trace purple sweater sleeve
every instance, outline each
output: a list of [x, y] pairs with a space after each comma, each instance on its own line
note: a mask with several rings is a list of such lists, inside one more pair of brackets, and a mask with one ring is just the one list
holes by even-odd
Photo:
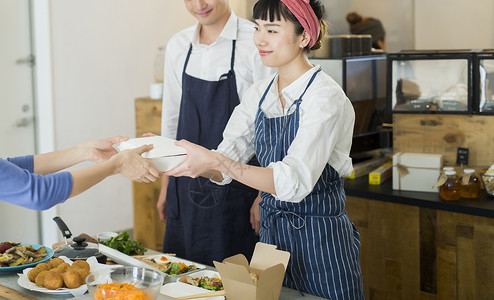
[[27, 208], [37, 210], [43, 210], [48, 209], [57, 204], [65, 202], [68, 198], [72, 190], [73, 180], [72, 175], [68, 172], [61, 172], [45, 175], [34, 174], [33, 171], [34, 166], [33, 161], [33, 155], [5, 159], [0, 159], [0, 200]]

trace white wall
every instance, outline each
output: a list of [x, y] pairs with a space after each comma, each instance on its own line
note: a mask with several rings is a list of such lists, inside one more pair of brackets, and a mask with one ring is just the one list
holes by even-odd
[[[55, 149], [61, 149], [90, 139], [121, 135], [133, 137], [135, 132], [134, 98], [149, 95], [149, 85], [154, 79], [153, 63], [159, 46], [163, 45], [177, 31], [195, 23], [186, 11], [182, 1], [171, 0], [88, 0], [84, 1], [68, 0], [51, 0], [50, 10], [55, 140]], [[58, 206], [58, 215], [63, 218], [75, 236], [81, 233], [93, 234], [103, 231], [113, 231], [133, 227], [132, 194], [130, 181], [118, 175], [108, 179], [82, 194]], [[45, 236], [44, 241], [51, 240], [54, 236]]]
[[490, 0], [472, 0], [468, 1], [460, 0], [415, 0], [416, 19], [415, 20], [415, 43], [417, 49], [483, 49], [494, 48], [494, 1]]

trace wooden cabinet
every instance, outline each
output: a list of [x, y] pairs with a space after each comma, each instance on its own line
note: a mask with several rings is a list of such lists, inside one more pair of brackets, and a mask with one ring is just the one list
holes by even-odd
[[[163, 247], [163, 238], [165, 230], [165, 225], [160, 219], [156, 208], [156, 204], [161, 190], [161, 178], [153, 183], [139, 183], [133, 182], [133, 201], [134, 223], [134, 238], [141, 241], [143, 245], [147, 248], [161, 252]], [[162, 100], [153, 100], [149, 98], [139, 98], [135, 100], [136, 128], [136, 137], [140, 137], [145, 133], [149, 132], [159, 135], [161, 131], [161, 124]]]
[[361, 236], [361, 261], [366, 299], [494, 299], [494, 235], [494, 219], [491, 218], [394, 203], [357, 197], [347, 196], [346, 206], [351, 220], [357, 227]]

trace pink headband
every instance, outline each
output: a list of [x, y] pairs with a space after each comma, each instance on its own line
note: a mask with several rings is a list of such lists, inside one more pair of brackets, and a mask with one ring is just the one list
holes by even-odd
[[315, 44], [319, 36], [320, 24], [318, 19], [310, 5], [310, 0], [279, 0], [287, 6], [287, 7], [294, 15], [308, 34], [310, 35], [309, 50]]

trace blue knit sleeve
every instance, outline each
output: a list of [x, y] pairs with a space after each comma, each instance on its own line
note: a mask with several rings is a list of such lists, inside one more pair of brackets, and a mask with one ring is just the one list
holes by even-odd
[[48, 209], [57, 204], [65, 202], [68, 198], [72, 190], [73, 180], [72, 175], [68, 172], [62, 172], [45, 175], [33, 174], [33, 156], [23, 156], [25, 157], [10, 158], [6, 160], [0, 158], [0, 201], [3, 201], [31, 209], [38, 210], [43, 210]]

